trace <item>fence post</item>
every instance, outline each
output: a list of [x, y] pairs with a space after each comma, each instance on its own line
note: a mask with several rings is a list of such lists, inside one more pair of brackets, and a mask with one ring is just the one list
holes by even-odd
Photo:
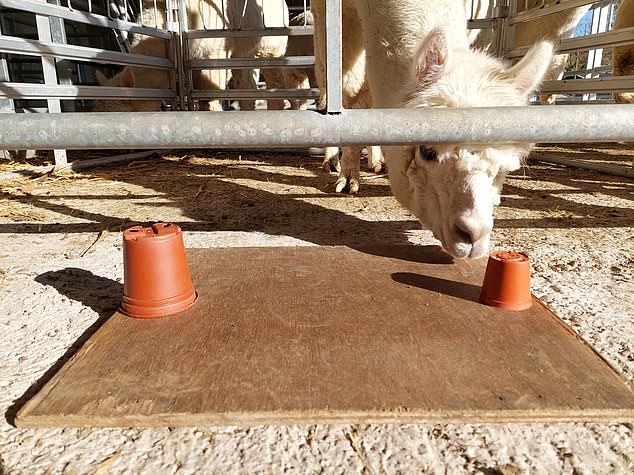
[[504, 52], [504, 42], [505, 36], [508, 32], [507, 28], [508, 26], [507, 22], [509, 9], [508, 4], [508, 0], [496, 0], [493, 16], [496, 22], [495, 27], [495, 33], [494, 40], [495, 42], [493, 51], [495, 52], [496, 56], [502, 57]]
[[[186, 1], [178, 0], [168, 0], [166, 3], [166, 24], [164, 27], [172, 33], [172, 37], [170, 40], [172, 55], [171, 59], [174, 64], [173, 77], [172, 83], [175, 87], [178, 97], [178, 109], [185, 110], [192, 107], [189, 74], [185, 69], [185, 65], [189, 60], [186, 35], [188, 30]], [[187, 64], [187, 71], [191, 70]]]
[[505, 25], [504, 30], [503, 40], [504, 48], [501, 52], [503, 57], [507, 57], [507, 53], [513, 49], [515, 44], [515, 35], [516, 25], [511, 24], [510, 20], [516, 16], [517, 12], [517, 0], [509, 0], [508, 6], [504, 20]]
[[[0, 52], [0, 82], [9, 82], [10, 80], [7, 60], [6, 59], [6, 54]], [[4, 99], [0, 98], [0, 113], [15, 113], [15, 107], [13, 99]], [[0, 150], [0, 158], [10, 159], [13, 151], [5, 150]], [[1, 11], [0, 13], [0, 35], [2, 35], [3, 23], [3, 16]]]
[[[44, 81], [46, 85], [58, 85], [58, 80], [56, 66], [56, 61], [54, 57], [42, 56], [41, 60], [43, 69]], [[36, 22], [38, 35], [38, 39], [45, 42], [52, 43], [53, 39], [51, 32], [51, 22], [49, 16], [36, 15]], [[67, 157], [66, 150], [54, 150], [54, 157], [56, 166], [67, 165]], [[48, 113], [61, 113], [61, 103], [59, 99], [47, 99]], [[41, 0], [41, 3], [49, 3], [45, 0]], [[62, 22], [61, 28], [64, 27]]]
[[343, 109], [342, 102], [342, 0], [326, 0], [326, 51], [327, 73], [327, 112], [331, 114], [341, 113]]

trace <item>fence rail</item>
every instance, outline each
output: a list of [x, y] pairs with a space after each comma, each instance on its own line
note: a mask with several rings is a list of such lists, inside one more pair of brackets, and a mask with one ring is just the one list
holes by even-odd
[[498, 143], [521, 143], [534, 142], [551, 143], [595, 141], [599, 142], [634, 141], [634, 107], [627, 105], [599, 105], [590, 107], [582, 106], [551, 107], [548, 114], [543, 114], [543, 108], [527, 106], [521, 107], [456, 108], [436, 109], [396, 109], [346, 110], [339, 114], [328, 115], [310, 111], [267, 111], [211, 112], [72, 113], [58, 114], [52, 119], [51, 115], [37, 114], [0, 114], [0, 142], [4, 147], [16, 149], [35, 147], [46, 149], [61, 147], [84, 149], [109, 148], [219, 148], [275, 146], [281, 147], [355, 145], [375, 144], [379, 145], [465, 143], [477, 146]]
[[56, 5], [28, 0], [0, 0], [0, 8], [21, 10], [36, 14], [59, 18], [75, 22], [101, 27], [115, 29], [132, 33], [137, 33], [164, 39], [171, 39], [171, 33], [167, 31], [144, 25], [127, 21], [112, 19], [105, 16], [94, 13], [75, 10], [69, 8]]

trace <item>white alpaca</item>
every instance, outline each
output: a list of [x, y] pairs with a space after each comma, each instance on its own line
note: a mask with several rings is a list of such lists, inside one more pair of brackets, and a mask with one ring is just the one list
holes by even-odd
[[[634, 44], [613, 48], [613, 76], [634, 76]], [[623, 0], [617, 11], [614, 26], [615, 30], [634, 26], [634, 0]], [[615, 93], [614, 98], [616, 103], [634, 103], [634, 93]]]
[[[526, 47], [530, 46], [541, 40], [555, 41], [572, 37], [579, 22], [589, 9], [591, 5], [585, 5], [542, 17], [532, 21], [519, 23], [515, 25], [514, 48]], [[568, 54], [556, 54], [550, 67], [544, 76], [544, 80], [554, 80], [561, 79], [567, 62]], [[492, 46], [494, 34], [492, 30], [476, 30], [478, 35], [470, 34], [473, 46], [486, 50]], [[572, 0], [545, 1], [541, 0], [531, 0], [525, 3], [520, 1], [517, 9], [518, 13], [555, 4], [566, 4]], [[474, 14], [475, 18], [484, 18], [492, 12], [494, 0], [477, 2]], [[556, 96], [547, 95], [540, 95], [541, 104], [553, 104]], [[470, 10], [471, 0], [466, 0]]]
[[[435, 0], [344, 0], [344, 12], [355, 7], [363, 32], [363, 45], [367, 53], [367, 75], [376, 108], [410, 107], [456, 107], [517, 106], [526, 104], [530, 93], [543, 77], [552, 60], [552, 45], [546, 41], [535, 45], [517, 65], [511, 67], [484, 53], [470, 49], [466, 26], [467, 9], [463, 0], [444, 1], [441, 8]], [[529, 144], [471, 146], [467, 144], [421, 146], [397, 146], [383, 147], [392, 190], [398, 201], [415, 215], [439, 239], [446, 250], [457, 257], [481, 257], [487, 253], [493, 222], [493, 206], [497, 204], [505, 174], [516, 169], [530, 148]]]
[[[251, 29], [286, 26], [288, 22], [288, 10], [284, 1], [256, 0], [184, 0], [186, 4], [188, 29], [193, 30], [230, 28]], [[194, 39], [189, 41], [189, 57], [193, 59], [249, 58], [256, 57], [270, 58], [283, 56], [286, 49], [287, 36], [274, 36], [273, 37], [219, 38]], [[98, 74], [99, 83], [106, 86], [118, 86], [165, 89], [170, 87], [170, 76], [168, 71], [127, 66], [113, 78], [107, 79], [102, 75]], [[106, 100], [97, 102], [95, 110], [114, 111], [145, 111], [160, 110], [161, 101]], [[197, 70], [192, 73], [194, 89], [224, 89], [227, 81], [227, 70]], [[133, 41], [131, 53], [162, 57], [167, 57], [167, 43], [162, 40], [146, 36], [139, 36]], [[237, 88], [255, 89], [257, 73], [252, 70], [236, 70], [231, 71]], [[159, 0], [157, 4], [161, 13], [155, 15], [153, 10], [146, 9], [143, 13], [144, 24], [165, 29], [164, 0]], [[277, 69], [263, 69], [263, 73], [270, 88], [283, 88], [283, 77]], [[201, 108], [218, 111], [223, 110], [219, 101], [201, 101]], [[255, 109], [255, 100], [243, 100], [240, 108]], [[283, 100], [270, 100], [269, 108], [283, 109]]]

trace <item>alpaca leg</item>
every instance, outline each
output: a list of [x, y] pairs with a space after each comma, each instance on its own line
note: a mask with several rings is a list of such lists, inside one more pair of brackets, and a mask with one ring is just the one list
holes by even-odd
[[[195, 89], [206, 90], [213, 90], [224, 89], [226, 82], [226, 70], [204, 70], [195, 72], [193, 76], [194, 86]], [[199, 110], [218, 111], [222, 111], [222, 103], [218, 100], [209, 101], [205, 100], [201, 100], [199, 103]]]
[[[309, 81], [308, 74], [300, 74], [298, 80], [298, 89], [309, 89], [310, 85]], [[291, 101], [293, 107], [297, 110], [304, 110], [308, 109], [308, 100], [299, 99], [295, 99]]]
[[380, 146], [367, 146], [368, 169], [375, 173], [379, 173], [383, 169], [384, 163], [384, 159], [381, 148]]
[[[283, 70], [284, 88], [289, 89], [307, 89], [310, 87], [308, 75], [301, 69], [294, 70]], [[290, 99], [289, 101], [291, 110], [306, 110], [308, 107], [308, 101], [300, 99]]]
[[338, 179], [335, 185], [336, 192], [342, 192], [347, 185], [350, 193], [353, 194], [359, 190], [359, 176], [360, 162], [362, 150], [362, 146], [355, 146], [351, 147], [343, 147], [341, 162], [341, 171]]
[[[285, 85], [285, 82], [283, 74], [279, 69], [264, 69], [262, 72], [265, 80], [267, 89], [283, 89]], [[267, 99], [267, 110], [284, 110], [285, 106], [285, 99]]]
[[[236, 69], [232, 69], [232, 75], [234, 82], [235, 89], [241, 90], [248, 89], [253, 90], [257, 89], [256, 74], [256, 70]], [[255, 100], [244, 99], [239, 101], [241, 110], [255, 110]]]
[[341, 172], [341, 167], [339, 157], [339, 147], [326, 147], [324, 159], [322, 163], [322, 167], [327, 174], [333, 171]]
[[315, 77], [318, 86], [320, 90], [320, 97], [316, 100], [317, 109], [322, 110], [326, 108], [327, 99], [326, 82], [326, 36], [325, 25], [326, 21], [325, 16], [325, 0], [319, 0], [311, 3], [311, 8], [314, 18], [314, 35]]

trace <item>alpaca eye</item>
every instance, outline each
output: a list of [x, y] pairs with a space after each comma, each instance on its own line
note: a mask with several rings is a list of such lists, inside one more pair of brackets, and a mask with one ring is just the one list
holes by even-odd
[[433, 161], [437, 160], [437, 153], [435, 149], [421, 145], [419, 147], [419, 151], [422, 158], [426, 161]]

